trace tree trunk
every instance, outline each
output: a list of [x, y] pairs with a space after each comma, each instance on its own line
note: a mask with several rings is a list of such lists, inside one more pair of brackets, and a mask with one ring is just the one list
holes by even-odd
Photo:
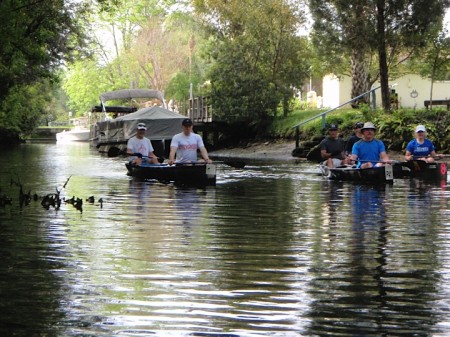
[[[362, 94], [367, 91], [369, 87], [365, 55], [361, 50], [357, 50], [353, 49], [351, 58], [352, 78], [352, 83], [351, 98], [356, 97]], [[352, 108], [357, 108], [360, 103], [369, 103], [370, 98], [368, 95], [363, 97], [352, 103]]]
[[437, 66], [440, 54], [440, 50], [437, 48], [435, 49], [437, 49], [432, 68], [431, 77], [430, 95], [429, 100], [430, 100], [430, 104], [429, 108], [432, 109], [433, 107], [433, 101], [432, 103], [433, 95], [433, 90], [435, 78], [437, 70]]
[[385, 0], [377, 0], [377, 30], [378, 48], [379, 62], [380, 80], [381, 90], [382, 106], [385, 111], [390, 111], [391, 103], [390, 99], [389, 78], [387, 60], [385, 28]]

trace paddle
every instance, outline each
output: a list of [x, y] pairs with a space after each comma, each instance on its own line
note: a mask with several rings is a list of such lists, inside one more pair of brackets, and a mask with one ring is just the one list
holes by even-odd
[[113, 146], [108, 149], [107, 154], [108, 157], [118, 157], [119, 155], [126, 154], [126, 151], [120, 149], [120, 148]]
[[[212, 161], [212, 164], [222, 164], [235, 168], [244, 168], [246, 165], [246, 163], [242, 161]], [[205, 165], [208, 163], [204, 162], [195, 162], [193, 163], [175, 163], [175, 165], [180, 166], [186, 165], [187, 166]]]
[[385, 161], [381, 160], [362, 160], [356, 159], [351, 161], [358, 162], [363, 162], [361, 163], [367, 162], [380, 163], [384, 163], [388, 164], [388, 162], [392, 165], [393, 164], [398, 164], [402, 162], [396, 160], [392, 160]]
[[244, 168], [246, 165], [246, 163], [242, 161], [213, 161], [213, 164], [223, 164], [231, 167], [241, 169], [239, 168]]
[[[120, 155], [123, 155], [136, 156], [140, 158], [147, 158], [149, 157], [143, 156], [139, 153], [128, 154], [125, 150], [120, 150], [119, 148], [115, 147], [111, 147], [108, 151], [107, 155], [109, 156], [107, 157], [116, 157]], [[230, 160], [226, 160], [222, 161], [213, 161], [213, 164], [223, 164], [231, 167], [240, 169], [245, 167], [246, 163], [242, 161]], [[158, 158], [158, 162], [163, 163], [164, 159], [164, 158], [160, 157], [156, 157]]]
[[[130, 154], [125, 150], [122, 150], [116, 147], [112, 147], [108, 150], [107, 155], [109, 157], [119, 157], [117, 156], [122, 155], [135, 156], [141, 158], [148, 158], [148, 156], [144, 156], [140, 153], [136, 153]], [[164, 162], [164, 158], [160, 157], [155, 157], [157, 158], [159, 163], [163, 163]]]

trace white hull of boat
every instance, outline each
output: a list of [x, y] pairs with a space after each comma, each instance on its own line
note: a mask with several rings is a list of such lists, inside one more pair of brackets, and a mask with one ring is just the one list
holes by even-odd
[[90, 137], [90, 131], [87, 129], [72, 129], [74, 130], [60, 132], [56, 134], [56, 140], [59, 142], [65, 142], [84, 141], [89, 141]]

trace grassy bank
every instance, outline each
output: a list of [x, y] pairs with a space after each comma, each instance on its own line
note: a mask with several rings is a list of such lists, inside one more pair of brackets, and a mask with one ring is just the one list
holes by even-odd
[[[326, 115], [326, 125], [332, 124], [339, 124], [341, 135], [345, 138], [349, 137], [352, 133], [355, 122], [362, 121], [360, 122], [372, 121], [378, 128], [377, 138], [382, 139], [385, 143], [389, 150], [398, 151], [403, 151], [408, 143], [413, 137], [413, 132], [416, 125], [423, 124], [426, 126], [428, 134], [427, 138], [431, 139], [434, 143], [438, 151], [445, 153], [450, 153], [450, 112], [441, 109], [425, 110], [401, 109], [387, 113], [381, 110], [373, 111], [366, 107], [360, 109], [342, 109], [334, 111]], [[279, 116], [274, 118], [267, 130], [267, 136], [271, 138], [295, 139], [295, 130], [294, 126], [327, 110], [303, 110], [301, 111], [295, 111], [286, 117]], [[313, 138], [325, 135], [327, 130], [322, 127], [322, 118], [320, 117], [300, 127], [300, 140], [307, 141]]]

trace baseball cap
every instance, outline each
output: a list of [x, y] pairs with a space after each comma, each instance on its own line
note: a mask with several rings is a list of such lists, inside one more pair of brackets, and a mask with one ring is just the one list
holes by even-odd
[[140, 123], [137, 125], [137, 129], [140, 130], [146, 130], [146, 124], [144, 123]]
[[424, 125], [418, 125], [415, 130], [415, 132], [426, 132], [426, 129]]
[[338, 125], [336, 124], [331, 124], [329, 128], [328, 129], [328, 130], [333, 131], [334, 130], [338, 130]]
[[183, 120], [182, 123], [183, 126], [189, 126], [193, 125], [193, 123], [191, 119], [187, 118]]
[[359, 122], [355, 123], [354, 129], [355, 128], [362, 128], [363, 127], [363, 123], [362, 122]]

